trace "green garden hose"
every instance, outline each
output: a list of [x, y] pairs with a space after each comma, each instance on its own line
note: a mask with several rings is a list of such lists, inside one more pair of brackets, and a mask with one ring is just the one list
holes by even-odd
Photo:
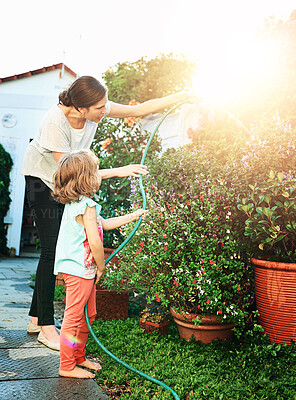
[[[92, 328], [89, 320], [88, 311], [88, 302], [85, 307], [85, 315], [86, 321], [89, 331], [97, 344], [104, 352], [117, 362], [133, 372], [154, 383], [163, 387], [171, 392], [175, 400], [180, 400], [177, 394], [168, 386], [162, 382], [138, 370], [124, 362], [111, 353], [108, 349], [106, 349], [96, 336]], [[149, 147], [154, 137], [160, 126], [166, 117], [173, 111], [186, 102], [183, 102], [176, 105], [166, 112], [157, 125], [152, 134], [147, 144], [140, 164], [144, 166], [144, 164]], [[135, 233], [138, 229], [142, 221], [142, 217], [140, 217], [131, 233], [129, 235], [124, 241], [105, 261], [106, 266], [112, 258], [129, 242]], [[143, 199], [143, 209], [146, 210], [146, 206], [147, 202], [142, 180], [142, 174], [139, 178], [139, 183], [141, 192]]]

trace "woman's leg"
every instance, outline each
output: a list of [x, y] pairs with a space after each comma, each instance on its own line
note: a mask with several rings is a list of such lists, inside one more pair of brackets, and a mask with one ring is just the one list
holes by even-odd
[[85, 320], [84, 313], [84, 308], [93, 290], [94, 284], [94, 280], [89, 280], [66, 274], [63, 275], [66, 286], [66, 304], [60, 337], [60, 366], [59, 373], [61, 376], [82, 378], [94, 377], [94, 375], [77, 367], [76, 364], [75, 353], [77, 348], [81, 348], [84, 350], [86, 344], [87, 338], [85, 334], [78, 336], [83, 319]]
[[30, 310], [29, 315], [33, 317], [38, 317], [38, 325], [47, 327], [42, 329], [45, 336], [49, 341], [58, 341], [58, 336], [54, 328], [54, 309], [53, 305], [55, 285], [55, 276], [53, 272], [56, 243], [64, 206], [54, 201], [51, 195], [51, 191], [39, 178], [31, 177], [26, 177], [28, 202], [34, 218], [40, 241], [41, 253], [36, 273], [35, 287]]

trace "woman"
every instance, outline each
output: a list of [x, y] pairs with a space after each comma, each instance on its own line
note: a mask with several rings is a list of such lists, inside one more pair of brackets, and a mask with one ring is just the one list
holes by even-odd
[[[54, 326], [54, 309], [53, 305], [55, 284], [55, 278], [53, 271], [56, 242], [64, 207], [53, 199], [51, 195], [53, 187], [53, 176], [57, 168], [57, 163], [62, 156], [73, 150], [86, 149], [90, 147], [98, 125], [102, 118], [107, 115], [112, 118], [138, 117], [152, 113], [176, 103], [191, 98], [188, 93], [179, 93], [162, 98], [148, 101], [134, 106], [118, 104], [107, 100], [107, 90], [101, 83], [91, 76], [82, 76], [73, 82], [71, 86], [59, 95], [59, 104], [52, 107], [47, 113], [34, 140], [30, 142], [24, 157], [22, 172], [25, 176], [28, 202], [35, 220], [41, 247], [41, 253], [36, 275], [35, 287], [29, 314], [32, 317], [27, 329], [28, 334], [38, 334], [38, 341], [55, 350], [59, 350], [59, 335]], [[135, 164], [118, 168], [108, 169], [100, 171], [102, 179], [117, 177], [147, 175], [146, 166]]]

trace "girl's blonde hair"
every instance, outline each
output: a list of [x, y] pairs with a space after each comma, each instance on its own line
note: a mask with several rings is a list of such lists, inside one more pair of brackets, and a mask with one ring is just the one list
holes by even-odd
[[81, 196], [92, 197], [99, 189], [101, 181], [100, 176], [97, 172], [99, 160], [93, 152], [89, 150], [76, 150], [78, 151], [73, 151], [63, 156], [59, 161], [58, 169], [54, 175], [54, 187], [52, 195], [54, 199], [63, 204], [79, 201]]

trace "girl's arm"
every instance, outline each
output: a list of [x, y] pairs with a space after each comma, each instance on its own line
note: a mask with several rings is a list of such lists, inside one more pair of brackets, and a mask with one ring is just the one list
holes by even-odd
[[163, 108], [170, 106], [176, 103], [192, 99], [193, 95], [188, 92], [180, 92], [175, 94], [174, 94], [161, 98], [150, 100], [140, 104], [132, 106], [115, 103], [110, 101], [110, 112], [107, 117], [116, 118], [135, 117], [144, 116], [158, 111]]
[[104, 219], [101, 217], [102, 226], [104, 230], [110, 230], [115, 229], [125, 224], [138, 220], [142, 215], [144, 220], [148, 211], [141, 209], [138, 210], [130, 214], [127, 214], [123, 216], [111, 218], [109, 219]]
[[105, 271], [104, 254], [104, 250], [102, 242], [98, 231], [96, 210], [95, 207], [91, 207], [87, 206], [86, 210], [83, 216], [83, 224], [86, 230], [88, 240], [92, 254], [96, 262], [97, 268], [97, 274], [95, 283], [97, 283]]

